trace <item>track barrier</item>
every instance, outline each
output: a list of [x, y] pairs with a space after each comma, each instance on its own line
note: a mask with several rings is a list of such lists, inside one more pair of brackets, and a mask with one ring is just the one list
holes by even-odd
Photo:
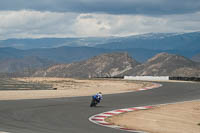
[[165, 76], [124, 76], [124, 79], [127, 80], [138, 80], [153, 81], [162, 81], [173, 80], [188, 81], [200, 81], [200, 77], [179, 77]]

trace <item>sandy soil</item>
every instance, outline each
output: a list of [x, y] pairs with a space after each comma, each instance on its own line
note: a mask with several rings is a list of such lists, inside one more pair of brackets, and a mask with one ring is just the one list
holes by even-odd
[[100, 91], [104, 94], [120, 93], [133, 91], [139, 88], [143, 88], [152, 85], [152, 83], [146, 82], [134, 81], [114, 80], [110, 80], [106, 79], [106, 80], [101, 79], [97, 80], [80, 80], [76, 79], [60, 78], [17, 78], [14, 80], [24, 81], [29, 83], [36, 82], [34, 83], [39, 83], [52, 84], [54, 88], [57, 88], [57, 90], [29, 90], [21, 91], [23, 90], [13, 91], [1, 91], [0, 94], [0, 100], [6, 100], [27, 99], [31, 99], [52, 98], [69, 97], [78, 96], [87, 96], [95, 94]]
[[115, 124], [116, 125], [121, 125], [121, 126], [141, 131], [145, 131], [151, 133], [200, 133], [200, 101], [192, 101], [194, 102], [189, 102], [173, 104], [169, 105], [164, 105], [148, 110], [137, 111], [123, 114], [109, 118], [106, 120], [108, 121]]

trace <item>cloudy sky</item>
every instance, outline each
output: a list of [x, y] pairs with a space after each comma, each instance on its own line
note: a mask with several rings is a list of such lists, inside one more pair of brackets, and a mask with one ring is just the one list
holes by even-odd
[[94, 36], [92, 37], [101, 36], [123, 36], [147, 33], [152, 32], [187, 32], [200, 31], [200, 0], [0, 0], [0, 39], [15, 38], [30, 38], [53, 37], [83, 37]]

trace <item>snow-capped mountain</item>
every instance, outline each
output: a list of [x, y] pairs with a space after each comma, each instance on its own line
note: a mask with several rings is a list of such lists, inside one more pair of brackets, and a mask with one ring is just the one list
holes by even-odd
[[136, 48], [140, 48], [156, 50], [175, 50], [173, 49], [180, 50], [195, 50], [200, 49], [200, 44], [199, 46], [200, 38], [200, 32], [193, 32], [191, 33], [151, 33], [140, 35], [123, 37], [121, 38], [116, 38], [112, 40], [114, 42], [104, 43], [106, 44], [97, 45], [96, 47], [102, 48], [113, 49], [119, 49]]
[[186, 48], [188, 51], [188, 47], [190, 49], [195, 49], [200, 47], [199, 43], [197, 42], [200, 42], [200, 32], [193, 32], [189, 33], [150, 33], [139, 35], [128, 36], [122, 37], [96, 37], [74, 38], [43, 38], [33, 39], [35, 38], [16, 39], [0, 40], [0, 47], [11, 47], [21, 49], [45, 48], [52, 48], [64, 46], [68, 46], [77, 47], [84, 46], [101, 48], [112, 49], [119, 49], [136, 48], [140, 48], [158, 50], [167, 50], [178, 49], [182, 49]]

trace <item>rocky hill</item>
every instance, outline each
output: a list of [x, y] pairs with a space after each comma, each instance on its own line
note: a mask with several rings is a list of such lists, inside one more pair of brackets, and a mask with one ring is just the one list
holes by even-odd
[[141, 64], [131, 57], [125, 52], [114, 52], [116, 53], [104, 54], [93, 57], [87, 60], [66, 64], [57, 64], [56, 66], [54, 62], [36, 57], [26, 57], [22, 59], [14, 59], [0, 60], [0, 75], [6, 76], [20, 76], [55, 77], [60, 77], [81, 78], [107, 77], [119, 77], [127, 75], [138, 76], [143, 76], [141, 75], [150, 76], [200, 76], [200, 63], [191, 60], [182, 56], [177, 55], [173, 54], [163, 53], [158, 54], [142, 64]]
[[74, 63], [68, 64], [56, 65], [49, 68], [48, 69], [36, 72], [33, 76], [52, 77], [65, 77], [82, 78], [101, 77], [113, 77], [117, 76], [122, 75], [128, 71], [133, 69], [136, 66], [140, 64], [128, 55], [128, 53], [112, 53], [110, 54], [103, 54], [99, 56], [96, 56], [88, 60]]
[[193, 61], [182, 56], [171, 54], [165, 53], [161, 53], [159, 54], [158, 54], [143, 64], [139, 65], [132, 70], [131, 70], [129, 74], [132, 75], [137, 75], [154, 76], [200, 76], [200, 67], [199, 63]]

